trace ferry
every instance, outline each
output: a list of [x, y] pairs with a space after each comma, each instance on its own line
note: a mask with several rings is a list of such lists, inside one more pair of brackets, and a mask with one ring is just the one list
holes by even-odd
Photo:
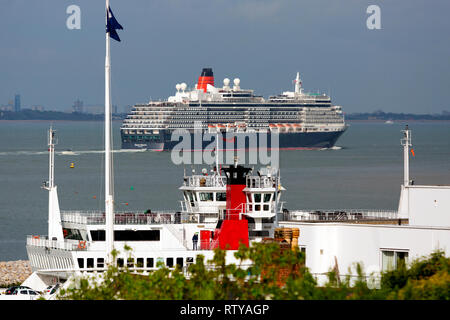
[[[114, 229], [113, 248], [119, 252], [114, 261], [109, 260], [107, 237], [107, 219], [105, 211], [60, 211], [53, 175], [54, 161], [53, 129], [49, 130], [49, 151], [50, 155], [49, 180], [43, 187], [49, 190], [48, 235], [31, 235], [27, 237], [27, 253], [34, 273], [22, 284], [37, 290], [41, 290], [51, 284], [64, 283], [69, 279], [87, 273], [102, 273], [110, 262], [144, 274], [157, 269], [158, 262], [169, 268], [181, 267], [186, 273], [190, 264], [195, 263], [199, 254], [210, 260], [216, 247], [227, 250], [227, 263], [236, 263], [234, 253], [240, 244], [250, 245], [268, 238], [273, 238], [277, 230], [297, 230], [298, 238], [287, 238], [287, 242], [298, 248], [306, 254], [305, 264], [320, 283], [325, 283], [330, 269], [341, 270], [340, 277], [356, 278], [355, 262], [360, 262], [376, 284], [382, 271], [386, 271], [440, 249], [448, 256], [450, 248], [450, 186], [417, 185], [409, 177], [409, 154], [411, 143], [410, 129], [405, 128], [402, 139], [404, 158], [404, 180], [401, 186], [398, 210], [343, 209], [313, 210], [287, 209], [281, 197], [286, 190], [281, 183], [281, 177], [277, 168], [265, 167], [255, 170], [235, 163], [217, 170], [216, 165], [210, 170], [205, 169], [199, 174], [185, 175], [179, 189], [183, 196], [179, 210], [126, 212], [114, 212]], [[131, 252], [125, 251], [125, 246], [131, 247]], [[198, 242], [194, 240], [197, 234]]]

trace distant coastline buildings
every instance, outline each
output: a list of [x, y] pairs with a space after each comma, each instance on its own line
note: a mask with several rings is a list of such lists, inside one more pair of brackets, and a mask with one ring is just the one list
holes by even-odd
[[14, 111], [16, 112], [20, 112], [21, 108], [21, 98], [20, 94], [16, 94], [14, 100]]
[[[47, 110], [42, 104], [34, 104], [26, 106], [22, 106], [22, 98], [20, 93], [15, 93], [13, 99], [9, 100], [7, 104], [1, 103], [0, 101], [0, 120], [12, 120], [43, 119], [50, 118], [70, 120], [70, 119], [83, 120], [88, 120], [95, 119], [104, 114], [104, 104], [96, 104], [86, 105], [81, 99], [77, 98], [70, 107], [61, 110]], [[113, 119], [121, 119], [124, 115], [117, 105], [113, 105], [112, 110], [114, 115]], [[131, 106], [127, 106], [122, 109], [126, 113], [131, 110]]]

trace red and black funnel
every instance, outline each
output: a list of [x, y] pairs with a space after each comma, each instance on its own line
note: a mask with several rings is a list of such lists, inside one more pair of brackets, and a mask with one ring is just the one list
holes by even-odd
[[228, 166], [221, 169], [225, 173], [227, 182], [226, 191], [226, 200], [227, 198], [226, 209], [227, 215], [225, 219], [230, 220], [240, 220], [240, 213], [245, 212], [246, 196], [245, 192], [243, 190], [246, 186], [246, 177], [250, 170], [250, 168], [246, 168], [240, 165], [235, 166]]
[[207, 90], [207, 85], [209, 84], [213, 86], [214, 86], [214, 78], [212, 68], [203, 68], [202, 72], [199, 78], [197, 86], [197, 89], [202, 89], [205, 93]]
[[242, 245], [249, 246], [249, 241], [248, 220], [243, 215], [246, 211], [246, 196], [244, 189], [246, 186], [246, 177], [251, 169], [238, 165], [236, 166], [230, 166], [222, 168], [222, 170], [225, 174], [227, 179], [226, 194], [227, 203], [226, 206], [226, 215], [224, 220], [220, 220], [214, 234], [216, 246], [226, 250], [238, 250], [239, 246]]

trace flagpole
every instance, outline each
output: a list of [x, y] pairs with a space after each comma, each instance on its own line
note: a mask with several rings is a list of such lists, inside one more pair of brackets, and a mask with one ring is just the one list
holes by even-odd
[[[108, 32], [106, 32], [106, 44], [105, 67], [105, 146], [105, 220], [105, 233], [107, 260], [109, 264], [113, 264], [112, 254], [111, 254], [114, 248], [114, 207], [113, 193], [112, 159], [111, 154], [112, 149], [111, 144], [112, 137], [111, 130], [111, 91], [110, 86], [111, 82], [110, 77], [110, 71], [111, 67], [110, 58], [110, 37]], [[108, 22], [109, 6], [109, 0], [106, 0], [106, 26]]]

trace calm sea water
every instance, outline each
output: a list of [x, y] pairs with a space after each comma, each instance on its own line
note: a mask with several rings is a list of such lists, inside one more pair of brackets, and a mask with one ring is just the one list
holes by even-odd
[[[400, 141], [404, 124], [387, 125], [382, 123], [352, 123], [347, 131], [338, 141], [337, 148], [330, 150], [302, 151], [281, 151], [280, 156], [282, 184], [288, 191], [282, 196], [286, 207], [293, 209], [345, 209], [349, 208], [372, 209], [397, 209], [403, 174], [403, 162]], [[25, 238], [31, 234], [47, 234], [48, 192], [40, 188], [42, 182], [48, 179], [47, 132], [50, 122], [0, 122], [0, 261], [26, 259]], [[58, 189], [61, 210], [79, 209], [84, 210], [98, 210], [103, 208], [103, 122], [56, 122], [52, 125], [57, 131], [58, 140], [55, 169], [55, 179]], [[164, 209], [178, 209], [182, 194], [178, 189], [182, 182], [184, 167], [172, 164], [170, 152], [120, 152], [119, 121], [113, 125], [115, 150], [114, 156], [115, 182], [115, 198], [119, 210]], [[417, 184], [450, 184], [450, 123], [410, 123], [415, 154], [410, 163], [411, 176]], [[62, 155], [61, 151], [72, 149], [77, 155]], [[72, 161], [76, 168], [69, 168]], [[187, 173], [192, 169], [186, 166]]]

